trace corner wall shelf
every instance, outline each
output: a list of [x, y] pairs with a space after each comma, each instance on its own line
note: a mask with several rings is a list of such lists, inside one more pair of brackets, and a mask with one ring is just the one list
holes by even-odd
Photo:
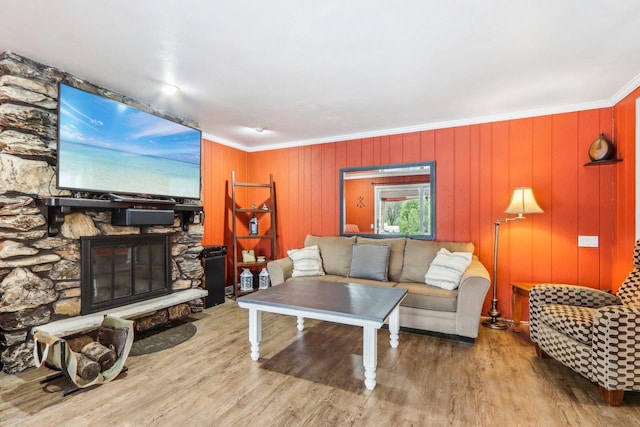
[[602, 160], [592, 161], [584, 164], [584, 166], [598, 166], [602, 165], [618, 163], [623, 161], [623, 159], [609, 159], [605, 160]]
[[47, 208], [47, 218], [48, 236], [55, 236], [60, 232], [60, 227], [64, 222], [65, 215], [71, 212], [73, 208], [112, 210], [125, 208], [134, 209], [170, 209], [180, 214], [183, 231], [188, 231], [188, 225], [194, 221], [195, 214], [203, 212], [203, 207], [199, 205], [177, 203], [167, 204], [160, 204], [146, 203], [143, 199], [139, 202], [127, 201], [115, 201], [99, 199], [90, 199], [58, 197], [47, 197], [41, 199]]

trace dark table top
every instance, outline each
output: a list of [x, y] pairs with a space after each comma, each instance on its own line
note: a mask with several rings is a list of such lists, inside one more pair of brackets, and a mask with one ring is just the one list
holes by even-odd
[[402, 300], [407, 293], [406, 289], [390, 287], [354, 284], [315, 280], [309, 280], [297, 278], [272, 287], [239, 297], [238, 302], [248, 302], [258, 305], [289, 308], [302, 308], [313, 312], [342, 315], [346, 315], [357, 318], [382, 322], [388, 317], [391, 312]]

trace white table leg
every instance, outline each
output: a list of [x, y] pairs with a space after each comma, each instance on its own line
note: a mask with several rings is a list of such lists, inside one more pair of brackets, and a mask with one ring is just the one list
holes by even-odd
[[256, 362], [259, 358], [259, 352], [261, 337], [261, 317], [262, 312], [254, 308], [249, 308], [249, 339], [251, 346], [251, 359]]
[[389, 317], [390, 344], [392, 348], [397, 348], [399, 344], [399, 304], [391, 313]]
[[297, 319], [297, 327], [298, 331], [303, 331], [304, 329], [304, 317], [300, 316], [298, 316]]
[[363, 359], [364, 365], [365, 385], [367, 389], [372, 390], [375, 388], [376, 384], [377, 349], [377, 329], [373, 327], [365, 327], [363, 329]]

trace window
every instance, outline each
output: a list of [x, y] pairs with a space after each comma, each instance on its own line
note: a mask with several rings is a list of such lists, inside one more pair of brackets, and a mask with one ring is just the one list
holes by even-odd
[[430, 201], [430, 186], [425, 184], [407, 184], [405, 185], [376, 185], [374, 190], [375, 196], [375, 234], [424, 235], [432, 235]]

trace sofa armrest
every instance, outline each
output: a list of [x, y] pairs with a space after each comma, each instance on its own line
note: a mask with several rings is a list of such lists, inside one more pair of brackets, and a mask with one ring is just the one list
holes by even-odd
[[485, 298], [490, 287], [490, 277], [486, 268], [475, 256], [467, 269], [463, 274], [458, 290], [456, 317], [456, 333], [461, 336], [476, 337], [478, 332], [480, 317]]
[[287, 280], [292, 277], [293, 269], [293, 263], [291, 259], [287, 257], [274, 260], [267, 262], [267, 269], [269, 273], [272, 285], [278, 285], [283, 283]]
[[540, 315], [543, 307], [550, 304], [569, 305], [596, 308], [612, 305], [617, 305], [621, 304], [619, 298], [609, 293], [595, 289], [581, 286], [562, 284], [541, 284], [533, 287], [529, 294], [529, 306], [530, 314], [529, 316], [531, 340], [535, 343], [539, 343]]
[[594, 373], [598, 384], [609, 390], [637, 390], [640, 371], [638, 360], [640, 360], [640, 336], [637, 332], [640, 325], [640, 305], [614, 305], [599, 308], [594, 317], [594, 323], [592, 339], [592, 351], [594, 355]]

